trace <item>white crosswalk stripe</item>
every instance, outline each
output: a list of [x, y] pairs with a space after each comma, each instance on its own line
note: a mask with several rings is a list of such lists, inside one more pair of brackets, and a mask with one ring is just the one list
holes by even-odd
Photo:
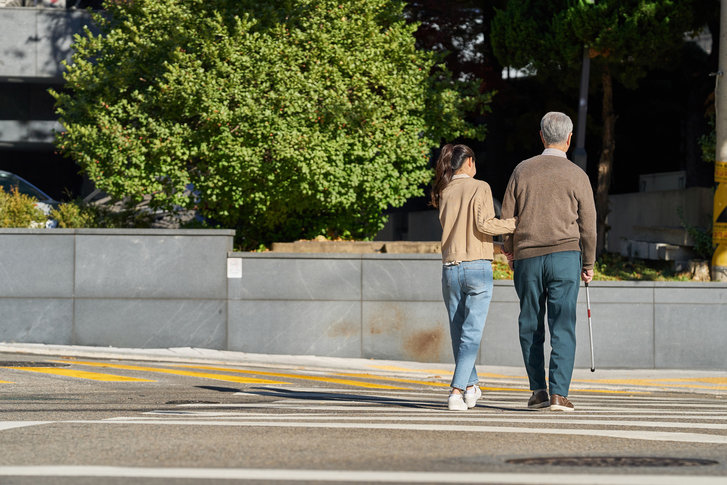
[[182, 404], [175, 410], [151, 411], [141, 416], [119, 417], [98, 422], [134, 424], [308, 428], [420, 431], [455, 431], [485, 433], [532, 433], [544, 435], [597, 436], [622, 439], [727, 445], [727, 402], [695, 396], [575, 396], [576, 412], [569, 413], [526, 409], [524, 392], [501, 392], [486, 394], [477, 407], [466, 412], [453, 413], [446, 409], [442, 392], [353, 391], [349, 389], [283, 388], [268, 388], [238, 393], [239, 397], [264, 395], [280, 397], [270, 402], [210, 404]]

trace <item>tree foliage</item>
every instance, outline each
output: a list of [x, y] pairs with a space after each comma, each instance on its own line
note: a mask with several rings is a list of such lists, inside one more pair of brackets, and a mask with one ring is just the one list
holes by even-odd
[[617, 117], [614, 110], [613, 93], [613, 79], [632, 89], [650, 69], [663, 68], [670, 65], [686, 34], [702, 26], [705, 20], [700, 0], [509, 0], [504, 9], [498, 11], [492, 22], [491, 38], [494, 52], [503, 65], [529, 70], [545, 81], [559, 83], [568, 88], [574, 88], [580, 72], [584, 48], [588, 49], [591, 65], [592, 78], [600, 80], [602, 95], [602, 150], [598, 164], [598, 178], [596, 198], [598, 217], [598, 253], [604, 249], [608, 200], [615, 145], [614, 131]]
[[98, 187], [119, 198], [152, 195], [151, 206], [166, 209], [196, 207], [203, 216], [221, 226], [237, 228], [243, 246], [252, 247], [274, 240], [289, 240], [325, 234], [361, 238], [372, 237], [384, 224], [383, 210], [422, 193], [422, 186], [430, 180], [429, 157], [431, 148], [456, 136], [481, 137], [484, 131], [465, 122], [464, 113], [485, 107], [489, 97], [478, 93], [473, 85], [454, 82], [433, 53], [415, 49], [413, 33], [417, 25], [405, 23], [400, 0], [213, 0], [139, 0], [107, 4], [107, 16], [96, 16], [102, 32], [76, 37], [74, 57], [66, 75], [67, 90], [53, 93], [65, 132], [58, 137], [60, 150], [77, 161]]
[[492, 23], [492, 40], [494, 52], [501, 61], [514, 68], [530, 68], [540, 76], [550, 79], [563, 77], [578, 78], [584, 46], [589, 48], [590, 55], [597, 68], [607, 65], [612, 75], [625, 86], [631, 87], [651, 69], [663, 67], [682, 44], [686, 34], [698, 27], [703, 20], [695, 16], [696, 0], [509, 0], [504, 10], [499, 10]]

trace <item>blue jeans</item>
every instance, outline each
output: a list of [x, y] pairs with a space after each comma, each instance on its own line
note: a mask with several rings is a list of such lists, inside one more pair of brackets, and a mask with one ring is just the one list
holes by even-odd
[[490, 260], [464, 261], [456, 265], [443, 266], [442, 277], [442, 291], [449, 318], [451, 339], [455, 361], [455, 369], [451, 384], [452, 387], [463, 390], [472, 385], [476, 385], [478, 381], [475, 365], [493, 291], [493, 274]]
[[568, 395], [574, 364], [576, 345], [575, 331], [576, 319], [576, 306], [580, 283], [581, 263], [581, 253], [577, 251], [565, 251], [514, 261], [514, 285], [520, 301], [519, 332], [521, 348], [531, 390], [547, 389], [544, 364], [545, 314], [547, 309], [551, 348], [548, 382], [551, 394]]

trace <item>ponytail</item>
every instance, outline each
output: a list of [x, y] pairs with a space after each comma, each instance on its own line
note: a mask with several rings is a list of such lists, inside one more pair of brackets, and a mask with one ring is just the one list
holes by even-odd
[[442, 192], [452, 179], [454, 175], [462, 166], [468, 157], [474, 159], [474, 154], [472, 150], [465, 145], [459, 144], [458, 145], [446, 144], [441, 150], [436, 163], [436, 168], [435, 179], [432, 186], [431, 195], [431, 205], [436, 208], [439, 207], [439, 203]]

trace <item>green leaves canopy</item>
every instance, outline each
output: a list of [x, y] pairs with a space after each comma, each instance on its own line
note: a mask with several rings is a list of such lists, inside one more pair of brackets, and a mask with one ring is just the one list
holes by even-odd
[[684, 35], [695, 28], [695, 6], [699, 0], [510, 0], [503, 10], [498, 11], [492, 23], [492, 40], [494, 53], [502, 63], [517, 68], [530, 67], [543, 77], [568, 75], [577, 79], [584, 45], [589, 48], [591, 56], [598, 63], [607, 64], [610, 72], [623, 84], [633, 87], [636, 81], [645, 75], [648, 69], [664, 67], [669, 55], [683, 42]]
[[383, 210], [422, 193], [422, 186], [430, 180], [429, 153], [442, 140], [460, 136], [481, 137], [483, 132], [464, 121], [464, 114], [489, 101], [470, 85], [455, 84], [432, 53], [415, 50], [413, 33], [417, 26], [405, 23], [400, 0], [274, 0], [263, 2], [248, 0], [139, 0], [108, 4], [108, 16], [98, 18], [102, 35], [85, 34], [75, 40], [76, 53], [66, 75], [67, 89], [54, 94], [65, 133], [57, 140], [61, 149], [77, 161], [100, 188], [116, 196], [138, 199], [151, 193], [154, 208], [197, 207], [201, 214], [220, 226], [236, 228], [244, 246], [256, 247], [259, 243], [327, 234], [361, 238], [372, 237], [384, 224]]

